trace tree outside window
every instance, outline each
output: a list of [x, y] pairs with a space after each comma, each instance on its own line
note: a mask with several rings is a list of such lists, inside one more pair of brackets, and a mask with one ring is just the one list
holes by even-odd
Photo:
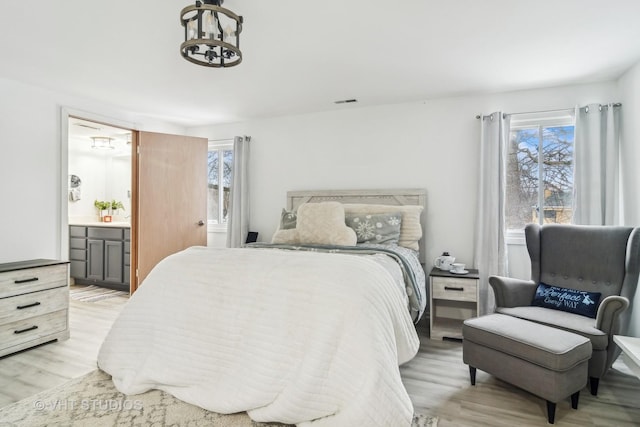
[[543, 120], [537, 123], [512, 121], [507, 157], [506, 176], [506, 194], [505, 213], [507, 230], [522, 230], [527, 223], [570, 223], [572, 218], [574, 147], [574, 128], [572, 118], [563, 120], [554, 120], [549, 125]]
[[208, 158], [208, 218], [209, 224], [226, 224], [229, 204], [229, 199], [233, 162], [233, 150], [231, 145], [217, 145], [209, 147]]

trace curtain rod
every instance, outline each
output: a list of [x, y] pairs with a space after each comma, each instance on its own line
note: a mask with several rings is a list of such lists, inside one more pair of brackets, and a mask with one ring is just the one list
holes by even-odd
[[[503, 114], [503, 118], [504, 117], [508, 115], [527, 114], [538, 113], [546, 113], [562, 111], [568, 110], [572, 110], [575, 108], [573, 107], [570, 108], [558, 109], [529, 112], [515, 113], [507, 113]], [[622, 103], [618, 102], [617, 103], [605, 104], [597, 104], [601, 107], [610, 105], [614, 107], [618, 107], [622, 106]], [[476, 119], [480, 119], [486, 117], [490, 117], [491, 115], [486, 116], [480, 115], [476, 115], [475, 117]], [[579, 107], [582, 108], [588, 107], [586, 106], [584, 107]]]
[[[208, 139], [209, 142], [217, 142], [234, 141], [235, 139], [235, 137], [230, 137], [232, 138], [214, 139]], [[252, 140], [251, 139], [251, 136], [248, 136], [246, 135], [242, 137], [244, 138], [248, 141]]]

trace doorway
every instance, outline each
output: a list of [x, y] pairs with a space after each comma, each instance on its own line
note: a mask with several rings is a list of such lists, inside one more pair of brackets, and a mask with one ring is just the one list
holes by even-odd
[[135, 131], [70, 115], [67, 120], [67, 168], [68, 172], [67, 193], [67, 217], [69, 240], [70, 277], [76, 284], [97, 286], [131, 292], [131, 245], [133, 208], [132, 165], [132, 143]]
[[[106, 223], [98, 213], [95, 201], [113, 201], [114, 194], [118, 195], [114, 202], [122, 202], [123, 210], [110, 215], [111, 223], [106, 227], [123, 226], [123, 261], [129, 253], [129, 264], [124, 263], [123, 280], [128, 277], [130, 294], [135, 292], [150, 270], [163, 258], [191, 246], [206, 246], [207, 200], [207, 139], [203, 138], [156, 133], [136, 130], [134, 125], [84, 113], [71, 112], [63, 108], [61, 128], [61, 203], [60, 214], [61, 258], [72, 254], [69, 219], [75, 211], [71, 209], [67, 200], [79, 196], [72, 193], [71, 165], [68, 156], [71, 127], [74, 119], [90, 127], [112, 128], [120, 139], [130, 142], [123, 152], [130, 151], [129, 186], [125, 193], [120, 190], [104, 191], [104, 200], [87, 196], [80, 189], [80, 198], [88, 197], [88, 204], [94, 203], [94, 212], [88, 220], [88, 226], [105, 227]], [[93, 256], [98, 260], [105, 259], [105, 269], [108, 255], [119, 260], [118, 245], [110, 243], [109, 248], [112, 252], [107, 253], [107, 243], [101, 244], [92, 242], [97, 248], [104, 247], [104, 253]], [[90, 261], [89, 240], [89, 231], [84, 229], [86, 242], [84, 248], [85, 264], [77, 264], [77, 268], [89, 274]], [[105, 283], [117, 269], [110, 264], [111, 272], [91, 271], [92, 276], [102, 277]], [[75, 174], [74, 185], [83, 185], [82, 176]], [[82, 260], [82, 253], [72, 252]], [[94, 139], [89, 135], [89, 144], [94, 143]], [[93, 134], [96, 129], [84, 128]], [[125, 135], [128, 131], [131, 136], [129, 141]], [[118, 237], [108, 233], [114, 241]], [[77, 242], [81, 250], [83, 242]], [[84, 230], [73, 230], [80, 233]]]

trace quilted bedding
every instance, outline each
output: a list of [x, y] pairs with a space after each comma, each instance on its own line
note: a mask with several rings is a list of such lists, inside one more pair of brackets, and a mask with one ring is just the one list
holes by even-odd
[[260, 249], [222, 249], [194, 247], [168, 257], [157, 265], [126, 306], [102, 345], [98, 359], [98, 366], [111, 375], [118, 390], [127, 394], [138, 394], [154, 388], [163, 390], [182, 400], [219, 413], [247, 412], [255, 421], [274, 421], [305, 426], [410, 426], [413, 413], [412, 404], [401, 381], [398, 365], [412, 359], [418, 349], [419, 341], [406, 306], [406, 296], [386, 269], [368, 257], [343, 254]]

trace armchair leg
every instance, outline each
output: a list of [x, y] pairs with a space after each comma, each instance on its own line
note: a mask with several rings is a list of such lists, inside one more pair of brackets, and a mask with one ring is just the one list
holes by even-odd
[[590, 377], [590, 391], [593, 396], [597, 396], [597, 394], [599, 383], [599, 378], [594, 377]]
[[554, 424], [555, 419], [556, 403], [551, 402], [547, 400], [547, 405], [548, 421], [550, 424]]
[[471, 385], [474, 385], [475, 387], [476, 379], [476, 368], [471, 366], [469, 366], [470, 377]]

